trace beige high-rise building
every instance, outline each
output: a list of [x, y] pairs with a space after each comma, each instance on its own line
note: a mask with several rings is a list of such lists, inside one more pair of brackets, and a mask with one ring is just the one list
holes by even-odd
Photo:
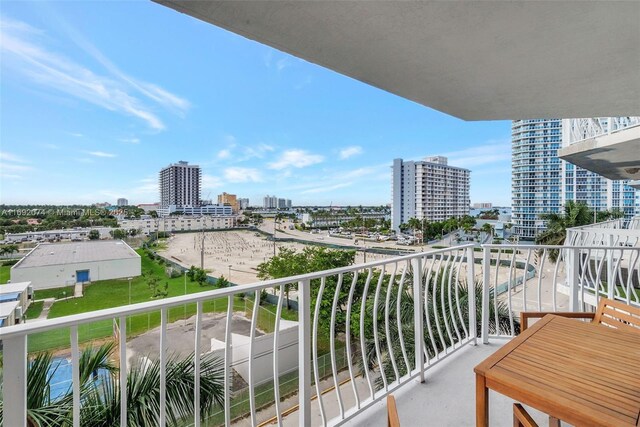
[[238, 195], [230, 194], [223, 192], [222, 194], [218, 195], [218, 204], [222, 204], [231, 206], [233, 211], [233, 213], [237, 213], [239, 210], [239, 206], [237, 196]]

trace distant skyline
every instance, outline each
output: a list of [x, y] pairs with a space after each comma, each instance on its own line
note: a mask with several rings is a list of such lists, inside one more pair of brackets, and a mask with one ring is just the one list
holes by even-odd
[[446, 155], [451, 165], [471, 169], [471, 202], [489, 202], [502, 206], [511, 206], [511, 157], [510, 122], [466, 122], [422, 106], [150, 2], [37, 2], [4, 2], [0, 18], [1, 125], [0, 130], [0, 203], [86, 204], [127, 198], [130, 204], [158, 202], [158, 174], [161, 168], [181, 160], [203, 167], [202, 199], [214, 199], [223, 191], [247, 198], [256, 206], [267, 193], [292, 200], [295, 205], [380, 205], [390, 203], [392, 159], [418, 160], [430, 155]]

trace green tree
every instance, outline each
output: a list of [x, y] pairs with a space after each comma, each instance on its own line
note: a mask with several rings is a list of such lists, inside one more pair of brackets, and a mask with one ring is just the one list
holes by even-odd
[[90, 240], [96, 240], [100, 239], [100, 234], [98, 230], [92, 229], [88, 234], [89, 241]]
[[127, 233], [125, 230], [121, 229], [110, 230], [110, 235], [115, 239], [123, 239], [127, 237]]
[[[593, 223], [593, 212], [583, 203], [577, 203], [573, 201], [568, 201], [565, 205], [562, 213], [548, 213], [540, 214], [539, 217], [547, 222], [546, 230], [536, 236], [535, 241], [537, 244], [550, 245], [563, 245], [566, 237], [566, 229]], [[549, 259], [555, 263], [558, 256], [558, 250], [551, 250], [549, 253]]]
[[9, 255], [19, 250], [18, 245], [12, 244], [7, 244], [9, 245], [4, 245], [0, 246], [0, 255]]
[[[96, 348], [92, 347], [85, 348], [80, 355], [80, 388], [82, 396], [80, 412], [81, 425], [100, 427], [115, 427], [120, 425], [120, 385], [118, 379], [118, 370], [110, 360], [115, 346], [112, 342]], [[55, 372], [59, 369], [59, 363], [54, 360], [52, 352], [39, 353], [29, 364], [27, 370], [27, 425], [33, 427], [68, 426], [72, 424], [73, 396], [71, 387], [63, 396], [52, 398], [50, 393]], [[127, 425], [134, 426], [158, 425], [158, 409], [160, 405], [160, 364], [158, 359], [148, 362], [139, 359], [133, 363], [127, 374]], [[184, 358], [169, 356], [166, 366], [166, 406], [169, 423], [175, 425], [184, 420], [193, 419], [194, 379], [194, 353]], [[200, 399], [202, 421], [224, 404], [224, 369], [223, 360], [211, 354], [200, 356]], [[0, 423], [3, 418], [3, 405], [0, 399]], [[101, 381], [96, 381], [97, 372], [102, 372]]]

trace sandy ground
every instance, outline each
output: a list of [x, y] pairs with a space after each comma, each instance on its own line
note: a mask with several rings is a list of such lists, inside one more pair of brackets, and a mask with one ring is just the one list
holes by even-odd
[[[256, 269], [259, 264], [271, 258], [274, 253], [274, 241], [268, 241], [264, 235], [250, 231], [220, 231], [204, 233], [204, 267], [214, 277], [223, 275], [233, 283], [238, 284], [246, 284], [258, 281]], [[170, 238], [167, 249], [159, 251], [160, 254], [186, 267], [193, 265], [200, 266], [201, 246], [202, 233], [186, 233], [174, 235]], [[306, 246], [300, 243], [284, 242], [276, 242], [276, 251], [281, 247], [287, 247], [301, 250]], [[392, 256], [388, 255], [366, 253], [366, 262], [390, 258]], [[333, 239], [339, 242], [324, 242], [346, 245], [351, 245], [353, 241], [344, 239]], [[364, 262], [364, 252], [358, 252], [355, 259], [356, 264]], [[278, 232], [277, 237], [301, 237]]]

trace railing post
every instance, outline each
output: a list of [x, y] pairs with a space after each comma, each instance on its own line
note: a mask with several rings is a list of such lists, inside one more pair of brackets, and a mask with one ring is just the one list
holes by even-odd
[[489, 335], [490, 299], [490, 279], [491, 257], [490, 247], [483, 247], [483, 255], [482, 266], [483, 270], [482, 293], [482, 305], [481, 328], [482, 344], [489, 344], [488, 333]]
[[298, 379], [299, 415], [299, 427], [305, 427], [311, 425], [311, 372], [312, 368], [311, 359], [311, 303], [310, 280], [306, 279], [298, 282], [298, 349], [299, 371]]
[[422, 286], [422, 258], [415, 257], [411, 261], [413, 273], [413, 286], [414, 312], [414, 332], [415, 354], [415, 362], [416, 368], [419, 372], [419, 379], [421, 383], [425, 383], [425, 377], [424, 373], [425, 369], [424, 364], [424, 346], [423, 307], [422, 303], [423, 299]]
[[23, 335], [3, 339], [3, 380], [4, 412], [3, 417], [5, 426], [9, 426], [26, 427], [27, 399], [27, 337]]
[[468, 312], [469, 332], [473, 345], [477, 345], [477, 330], [476, 301], [475, 270], [474, 272], [474, 247], [471, 246], [467, 248], [467, 273], [468, 295]]
[[579, 265], [580, 263], [579, 248], [573, 248], [567, 249], [568, 253], [567, 268], [567, 277], [569, 292], [569, 308], [571, 312], [575, 312], [580, 311], [579, 302]]
[[612, 233], [609, 233], [607, 243], [608, 248], [605, 249], [607, 257], [607, 291], [609, 299], [615, 299], [615, 282], [614, 259], [613, 255], [614, 250], [612, 249], [614, 246], [614, 237]]

